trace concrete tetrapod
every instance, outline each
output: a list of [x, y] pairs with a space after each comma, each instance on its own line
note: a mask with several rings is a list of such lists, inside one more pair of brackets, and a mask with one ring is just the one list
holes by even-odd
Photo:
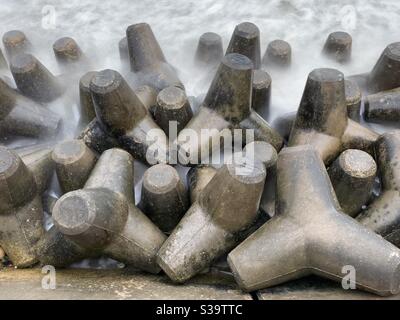
[[[87, 126], [80, 133], [77, 138], [83, 140], [88, 147], [101, 154], [105, 150], [121, 146], [116, 137], [109, 135], [100, 125], [95, 113], [95, 109], [90, 89], [90, 83], [96, 72], [88, 72], [80, 79], [80, 96], [81, 116], [80, 123]], [[143, 104], [151, 113], [155, 107], [157, 96], [156, 90], [146, 85], [136, 89], [136, 94]]]
[[[265, 185], [260, 204], [260, 209], [266, 212], [260, 212], [259, 216], [252, 226], [242, 234], [251, 234], [254, 229], [259, 227], [261, 222], [266, 219], [261, 215], [268, 215], [268, 217], [274, 216], [275, 208], [275, 194], [276, 170], [277, 152], [273, 146], [263, 141], [255, 141], [246, 145], [243, 151], [247, 158], [253, 158], [257, 159], [263, 163], [267, 170], [267, 176]], [[201, 193], [217, 172], [216, 168], [210, 165], [199, 165], [190, 169], [187, 174], [187, 182], [190, 192], [190, 199], [192, 204], [198, 200]]]
[[164, 232], [169, 233], [175, 228], [189, 207], [189, 199], [187, 191], [181, 181], [178, 173], [174, 167], [164, 164], [157, 164], [147, 169], [144, 174], [143, 179], [141, 198], [139, 206], [146, 215]]
[[[179, 134], [177, 140], [180, 162], [185, 165], [194, 163], [197, 164], [201, 159], [210, 155], [210, 150], [220, 146], [220, 139], [226, 132], [230, 135], [232, 129], [251, 130], [254, 135], [254, 140], [259, 140], [269, 142], [278, 150], [282, 147], [283, 141], [282, 137], [273, 129], [269, 125], [266, 121], [251, 108], [252, 82], [252, 62], [246, 57], [240, 54], [233, 53], [225, 56], [222, 61], [202, 105], [197, 113]], [[195, 139], [187, 139], [188, 136], [197, 138]]]
[[57, 177], [62, 191], [65, 193], [82, 188], [89, 177], [91, 171], [95, 165], [97, 158], [94, 152], [81, 140], [74, 139], [72, 140], [67, 140], [57, 144], [52, 153], [52, 158], [55, 164]]
[[328, 173], [332, 183], [334, 190], [343, 212], [353, 217], [354, 217], [360, 212], [362, 207], [367, 203], [371, 196], [373, 190], [377, 169], [376, 164], [372, 156], [362, 150], [349, 149], [340, 154], [340, 155], [332, 164], [328, 169]]
[[[366, 136], [366, 141], [371, 140], [375, 141], [378, 135], [372, 131], [358, 124], [352, 122], [354, 121], [358, 122], [360, 119], [361, 95], [360, 89], [356, 83], [352, 81], [345, 80], [345, 93], [346, 97], [347, 113], [349, 118], [348, 125], [348, 129], [346, 135], [348, 135], [348, 140], [351, 141], [352, 139], [352, 132], [362, 136]], [[278, 117], [272, 122], [272, 126], [279, 132], [285, 140], [288, 140], [292, 126], [296, 118], [297, 112], [295, 111], [286, 113]]]
[[54, 147], [54, 143], [50, 142], [51, 143], [34, 144], [36, 145], [20, 147], [13, 149], [32, 173], [34, 177], [37, 187], [38, 193], [42, 194], [46, 191], [50, 184], [54, 173], [55, 164], [51, 157]]
[[13, 57], [10, 64], [10, 69], [18, 89], [26, 96], [38, 102], [50, 102], [58, 98], [64, 93], [65, 89], [62, 85], [59, 79], [55, 76], [31, 54], [22, 53]]
[[193, 113], [189, 102], [184, 90], [177, 87], [167, 87], [159, 92], [157, 99], [157, 103], [153, 111], [153, 115], [156, 123], [162, 128], [164, 132], [168, 135], [173, 126], [170, 122], [175, 121], [177, 126], [177, 133], [179, 133], [187, 124], [193, 116]]
[[313, 274], [339, 281], [348, 273], [342, 270], [350, 265], [356, 272], [355, 285], [359, 288], [381, 295], [389, 295], [398, 293], [400, 284], [400, 250], [341, 211], [324, 165], [316, 150], [311, 146], [298, 146], [284, 149], [280, 152], [277, 167], [277, 203], [275, 216], [243, 242], [228, 255], [228, 262], [240, 287], [247, 291], [251, 291], [273, 286], [291, 280]]
[[118, 44], [120, 60], [123, 65], [128, 64], [129, 66], [129, 55], [127, 38], [125, 35], [119, 42]]
[[381, 92], [367, 96], [364, 101], [364, 119], [369, 122], [396, 122], [400, 120], [400, 90], [397, 89], [390, 90]]
[[81, 49], [74, 39], [67, 37], [63, 37], [54, 42], [53, 47], [54, 54], [58, 63], [61, 67], [65, 67], [71, 64], [75, 64], [82, 61], [86, 59], [86, 58]]
[[236, 26], [227, 49], [226, 51], [226, 55], [232, 53], [237, 53], [245, 56], [251, 60], [253, 64], [254, 69], [259, 69], [261, 65], [260, 37], [260, 32], [258, 27], [254, 24], [250, 22], [243, 22]]
[[76, 138], [81, 140], [91, 149], [101, 154], [105, 151], [109, 149], [115, 148], [121, 146], [117, 138], [107, 133], [102, 127], [97, 118], [94, 118], [80, 133]]
[[53, 51], [55, 55], [57, 61], [59, 65], [63, 70], [68, 71], [78, 71], [84, 64], [88, 62], [88, 60], [84, 54], [79, 46], [73, 38], [67, 37], [62, 37], [56, 41], [53, 45]]
[[53, 209], [53, 218], [56, 228], [71, 242], [89, 256], [104, 254], [114, 259], [155, 274], [160, 270], [155, 261], [155, 256], [165, 239], [164, 234], [134, 205], [133, 182], [133, 157], [128, 153], [120, 149], [111, 149], [104, 152], [99, 159], [83, 189], [70, 192], [64, 195], [58, 200]]
[[6, 54], [9, 61], [13, 58], [12, 57], [18, 54], [26, 52], [30, 50], [32, 46], [23, 31], [17, 30], [12, 30], [10, 31], [9, 31], [4, 34], [2, 39]]
[[[345, 131], [342, 137], [342, 150], [351, 149], [359, 149], [367, 152], [373, 155], [373, 146], [379, 135], [379, 134], [368, 128], [363, 126], [355, 121], [349, 118], [347, 122], [347, 126]], [[283, 116], [276, 118], [272, 124], [273, 128], [277, 130], [279, 134], [287, 140], [289, 139], [292, 126], [296, 118], [297, 112], [291, 112], [283, 115]]]
[[372, 70], [367, 77], [367, 81], [368, 89], [370, 93], [375, 93], [400, 87], [400, 42], [396, 42], [388, 45], [382, 53], [376, 64]]
[[226, 164], [222, 166], [200, 194], [198, 199], [190, 208], [161, 248], [157, 255], [157, 262], [170, 278], [176, 282], [184, 282], [200, 272], [221, 256], [233, 248], [240, 240], [240, 232], [248, 228], [256, 218], [266, 175], [265, 167], [260, 161], [253, 162], [254, 159], [246, 159], [246, 162]]
[[388, 45], [384, 50], [373, 68], [370, 72], [350, 76], [347, 78], [356, 82], [362, 89], [370, 94], [372, 94], [393, 89], [400, 87], [400, 42], [396, 42]]
[[344, 63], [348, 62], [351, 58], [352, 44], [352, 38], [350, 34], [340, 31], [330, 33], [326, 41], [323, 49], [323, 53], [328, 57], [340, 63]]
[[272, 80], [270, 76], [267, 72], [260, 70], [254, 70], [253, 74], [252, 87], [252, 109], [258, 113], [263, 116], [263, 118], [267, 119], [269, 115], [270, 102], [271, 98], [271, 86]]
[[223, 56], [223, 49], [222, 38], [218, 34], [211, 32], [206, 32], [200, 36], [198, 44], [195, 55], [195, 62], [200, 66], [208, 66], [212, 67], [219, 64]]
[[[41, 265], [50, 265], [59, 268], [67, 267], [68, 266], [75, 262], [77, 262], [89, 257], [92, 258], [96, 257], [97, 252], [93, 252], [92, 256], [88, 251], [81, 247], [61, 233], [57, 227], [53, 225], [44, 235], [40, 240], [38, 247], [38, 258]], [[54, 211], [54, 205], [53, 208]]]
[[371, 153], [373, 144], [376, 140], [378, 135], [372, 131], [362, 126], [356, 122], [348, 119], [346, 105], [344, 78], [343, 74], [337, 69], [315, 69], [309, 74], [308, 78], [294, 124], [293, 124], [289, 139], [288, 145], [291, 146], [310, 144], [314, 146], [325, 163], [328, 164], [337, 157], [341, 150], [352, 148], [361, 149]]
[[36, 137], [41, 136], [52, 136], [57, 133], [61, 120], [59, 116], [42, 106], [20, 94], [15, 90], [8, 86], [7, 83], [0, 79], [0, 133], [3, 135], [16, 135]]
[[92, 79], [90, 85], [90, 89], [95, 109], [97, 119], [101, 127], [108, 135], [116, 137], [122, 148], [128, 151], [137, 159], [153, 164], [166, 161], [168, 150], [167, 137], [161, 129], [154, 121], [149, 112], [121, 75], [116, 71], [107, 69], [96, 73]]
[[38, 262], [38, 254], [37, 252], [39, 240], [43, 237], [45, 231], [43, 225], [42, 192], [47, 188], [47, 184], [54, 168], [51, 164], [50, 157], [51, 149], [41, 148], [31, 152], [21, 151], [27, 163], [14, 151], [5, 147], [0, 146], [0, 244], [14, 266], [19, 267], [28, 267]]
[[362, 94], [360, 89], [356, 82], [348, 80], [345, 80], [345, 93], [346, 97], [347, 113], [349, 118], [355, 121], [359, 122], [360, 118], [360, 110], [361, 106]]
[[374, 231], [400, 248], [400, 195], [399, 191], [400, 183], [400, 169], [399, 165], [400, 155], [400, 130], [394, 130], [381, 135], [375, 145], [376, 159], [379, 170], [379, 174], [381, 179], [382, 190], [380, 196], [373, 201], [367, 208], [367, 210], [362, 213], [356, 218], [358, 222]]
[[335, 158], [340, 151], [341, 145], [341, 138], [347, 126], [347, 117], [345, 101], [344, 78], [343, 74], [339, 71], [334, 69], [315, 69], [309, 74], [294, 124], [291, 131], [288, 145], [292, 146], [310, 144], [314, 146], [319, 153], [324, 162], [329, 162]]
[[270, 144], [263, 141], [255, 141], [246, 145], [242, 152], [246, 153], [247, 157], [255, 158], [263, 163], [267, 171], [267, 176], [265, 185], [261, 199], [260, 204], [260, 208], [269, 216], [267, 217], [272, 217], [275, 213], [276, 184], [276, 165], [278, 157], [277, 151]]
[[170, 86], [176, 86], [184, 90], [185, 89], [178, 77], [174, 69], [166, 60], [159, 44], [156, 39], [150, 26], [146, 23], [138, 23], [128, 27], [126, 31], [128, 48], [131, 70], [136, 73], [141, 85], [148, 85], [159, 91]]
[[[275, 190], [276, 170], [277, 152], [273, 146], [263, 141], [256, 141], [248, 144], [243, 149], [243, 153], [235, 153], [233, 156], [239, 155], [238, 161], [243, 161], [241, 157], [245, 157], [251, 159], [257, 159], [262, 162], [267, 170], [267, 176], [264, 189], [256, 219], [253, 222], [249, 227], [241, 231], [237, 235], [237, 239], [239, 242], [245, 239], [267, 221], [271, 217], [271, 212], [263, 209], [270, 208], [270, 203], [274, 205], [275, 203]], [[201, 193], [215, 175], [217, 171], [215, 167], [208, 165], [199, 165], [190, 169], [187, 174], [188, 183], [190, 190], [191, 202], [192, 204], [198, 200]], [[263, 205], [263, 201], [268, 203], [268, 205]], [[224, 260], [226, 263], [226, 257], [224, 256]]]
[[290, 44], [286, 41], [277, 39], [269, 43], [263, 58], [262, 64], [268, 67], [288, 68], [291, 64], [291, 58], [292, 52]]

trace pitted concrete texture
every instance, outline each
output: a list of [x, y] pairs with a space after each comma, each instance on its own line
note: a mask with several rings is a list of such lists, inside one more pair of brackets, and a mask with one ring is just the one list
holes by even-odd
[[[202, 300], [213, 299], [218, 300], [222, 299], [231, 300], [252, 300], [252, 295], [240, 291], [229, 273], [214, 270], [209, 273], [200, 275], [183, 285], [175, 285], [164, 275], [152, 275], [129, 269], [111, 269], [106, 270], [84, 269], [61, 269], [56, 271], [56, 289], [42, 289], [42, 280], [45, 275], [41, 273], [41, 268], [27, 269], [21, 269], [5, 268], [0, 270], [0, 300], [28, 299], [55, 300], [92, 299], [96, 300], [123, 299], [159, 299], [164, 300], [173, 299], [182, 300], [187, 299]], [[376, 295], [357, 290], [343, 290], [340, 284], [313, 276], [303, 279], [292, 281], [282, 285], [258, 291], [253, 295], [254, 299], [265, 300], [364, 300], [383, 299], [400, 300], [400, 295], [383, 298]]]
[[164, 275], [151, 275], [128, 269], [97, 270], [89, 269], [64, 269], [56, 270], [56, 289], [42, 289], [42, 278], [47, 275], [41, 273], [41, 268], [27, 269], [18, 269], [6, 268], [0, 270], [0, 299], [12, 300], [17, 299], [63, 300], [86, 299], [106, 300], [111, 299], [159, 299], [163, 300], [174, 299], [182, 300], [187, 299], [211, 300], [215, 299], [238, 300], [248, 300], [252, 299], [250, 294], [243, 293], [237, 287], [231, 275], [216, 271], [198, 276], [184, 285], [175, 285]]
[[258, 291], [256, 294], [258, 300], [376, 300], [381, 299], [400, 300], [400, 295], [385, 297], [381, 297], [377, 295], [358, 290], [354, 290], [350, 289], [346, 290], [342, 288], [340, 283], [335, 282], [315, 276], [308, 276], [310, 277], [289, 282], [285, 284]]

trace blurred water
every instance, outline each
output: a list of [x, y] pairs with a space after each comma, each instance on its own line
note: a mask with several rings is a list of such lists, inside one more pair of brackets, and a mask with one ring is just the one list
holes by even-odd
[[[118, 42], [124, 35], [127, 26], [135, 23], [146, 22], [150, 24], [168, 59], [178, 69], [189, 95], [197, 95], [206, 91], [208, 84], [204, 79], [204, 74], [192, 66], [193, 58], [199, 36], [206, 31], [218, 32], [222, 36], [225, 49], [235, 26], [244, 21], [250, 21], [258, 25], [261, 31], [261, 46], [263, 54], [269, 41], [279, 38], [287, 41], [291, 44], [293, 52], [293, 67], [285, 72], [274, 72], [269, 70], [273, 78], [272, 103], [272, 119], [278, 114], [297, 109], [307, 75], [315, 67], [334, 67], [340, 69], [346, 75], [365, 72], [371, 69], [381, 52], [387, 44], [399, 40], [400, 20], [400, 2], [396, 0], [340, 0], [334, 1], [314, 0], [226, 1], [204, 0], [200, 1], [190, 0], [159, 1], [141, 0], [96, 1], [86, 0], [53, 1], [39, 0], [0, 0], [0, 35], [11, 29], [22, 29], [38, 49], [38, 58], [55, 73], [59, 72], [51, 47], [54, 41], [61, 36], [70, 36], [75, 38], [86, 53], [95, 62], [94, 69], [111, 68], [123, 71], [119, 61]], [[329, 33], [338, 30], [348, 31], [353, 37], [353, 58], [350, 64], [343, 66], [323, 58], [320, 53], [324, 42]], [[55, 25], [48, 28], [49, 12], [55, 11]]]

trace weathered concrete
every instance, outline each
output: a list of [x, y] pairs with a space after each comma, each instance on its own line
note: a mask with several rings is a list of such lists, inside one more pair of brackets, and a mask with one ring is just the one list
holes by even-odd
[[92, 79], [95, 75], [97, 71], [91, 71], [86, 73], [80, 78], [79, 83], [79, 87], [80, 109], [80, 125], [86, 125], [92, 121], [96, 117], [93, 100], [91, 95], [90, 88], [90, 83]]
[[265, 119], [267, 119], [269, 115], [270, 102], [271, 98], [271, 90], [272, 80], [270, 76], [267, 72], [260, 70], [254, 70], [253, 74], [252, 87], [252, 109], [259, 113]]
[[130, 269], [97, 270], [89, 269], [72, 269], [56, 270], [56, 290], [50, 290], [42, 289], [41, 283], [45, 274], [41, 274], [41, 269], [35, 269], [17, 270], [9, 268], [0, 270], [0, 299], [54, 300], [73, 300], [77, 299], [82, 300], [90, 299], [99, 300], [105, 300], [114, 299], [118, 300], [153, 299], [168, 300], [172, 299], [181, 300], [191, 299], [208, 300], [220, 299], [225, 300], [251, 300], [251, 296], [240, 291], [236, 286], [231, 275], [220, 272], [214, 272], [198, 276], [188, 282], [184, 286], [174, 284], [165, 276], [149, 275]]
[[[189, 281], [184, 285], [174, 284], [166, 276], [145, 274], [129, 268], [108, 270], [88, 269], [62, 269], [56, 270], [56, 290], [50, 290], [42, 289], [42, 280], [44, 276], [39, 268], [29, 269], [2, 268], [0, 272], [0, 300], [89, 300], [148, 300], [152, 299], [169, 300], [252, 300], [251, 295], [238, 289], [231, 275], [224, 272], [213, 271], [209, 273], [199, 275]], [[383, 299], [400, 300], [400, 295], [382, 298], [378, 296], [357, 290], [343, 290], [340, 285], [331, 281], [310, 276], [304, 279], [297, 280], [278, 286], [256, 292], [256, 298], [260, 300], [369, 300]]]
[[[42, 192], [45, 187], [46, 181], [35, 182], [40, 178], [47, 180], [49, 175], [41, 172], [43, 167], [39, 162], [43, 162], [48, 164], [50, 151], [43, 156], [39, 156], [36, 161], [30, 161], [29, 167], [15, 151], [1, 146], [0, 149], [0, 245], [4, 250], [8, 257], [15, 266], [22, 267], [28, 267], [38, 262], [38, 255], [37, 253], [38, 243], [44, 234], [43, 220], [44, 218], [41, 200]], [[44, 170], [52, 171], [53, 166], [47, 165]]]
[[383, 123], [390, 122], [398, 122], [400, 119], [400, 89], [395, 89], [381, 92], [366, 96], [364, 102], [364, 117], [366, 121], [371, 122]]
[[[252, 79], [253, 65], [250, 59], [243, 55], [235, 53], [231, 53], [224, 57], [214, 78], [202, 105], [197, 113], [180, 133], [178, 136], [178, 145], [180, 154], [185, 155], [184, 160], [188, 159], [188, 162], [197, 164], [201, 158], [209, 157], [210, 153], [210, 148], [215, 149], [216, 141], [220, 141], [221, 136], [225, 132], [232, 133], [228, 130], [235, 129], [252, 129], [254, 133], [254, 140], [258, 140], [267, 142], [271, 144], [278, 150], [282, 147], [283, 139], [261, 116], [251, 109]], [[194, 131], [200, 139], [191, 139], [187, 142], [186, 129], [190, 129]], [[202, 135], [202, 129], [209, 129], [209, 135]], [[180, 160], [181, 164], [188, 165], [183, 161]]]
[[269, 43], [263, 58], [262, 64], [268, 67], [277, 68], [275, 67], [282, 68], [286, 68], [290, 67], [292, 58], [291, 59], [292, 53], [291, 47], [289, 43], [283, 40], [274, 40]]
[[376, 63], [370, 72], [361, 73], [350, 76], [346, 78], [357, 83], [364, 93], [368, 94], [372, 94], [393, 89], [400, 87], [400, 42], [396, 42], [388, 45], [384, 50]]
[[378, 134], [354, 121], [348, 118], [346, 107], [346, 98], [344, 80], [343, 74], [339, 70], [322, 68], [313, 70], [309, 75], [295, 120], [291, 130], [288, 145], [291, 146], [310, 144], [314, 146], [325, 163], [328, 164], [337, 157], [340, 152], [348, 148], [359, 149], [368, 152], [372, 152], [374, 142], [378, 139]]
[[360, 89], [356, 82], [349, 80], [345, 80], [345, 93], [346, 97], [347, 113], [349, 118], [355, 121], [359, 121], [360, 119], [360, 113], [362, 94]]
[[[267, 170], [267, 175], [265, 184], [260, 203], [260, 211], [264, 211], [263, 214], [265, 214], [268, 218], [273, 216], [275, 213], [276, 184], [276, 165], [278, 157], [277, 152], [272, 145], [262, 141], [255, 141], [247, 144], [243, 150], [245, 153], [249, 153], [249, 157], [254, 157], [263, 163]], [[254, 155], [252, 154], [254, 151]]]
[[138, 23], [128, 27], [126, 31], [127, 41], [131, 70], [136, 73], [141, 85], [149, 85], [158, 91], [158, 92], [169, 86], [176, 86], [184, 90], [184, 87], [177, 75], [175, 70], [166, 60], [159, 44], [156, 39], [150, 26], [146, 23]]
[[32, 45], [31, 44], [24, 33], [22, 31], [18, 30], [12, 30], [10, 31], [9, 31], [4, 34], [2, 39], [6, 54], [9, 61], [11, 60], [13, 56], [17, 55], [17, 54], [25, 52], [31, 49]]
[[223, 56], [223, 51], [222, 38], [218, 34], [211, 32], [206, 32], [200, 36], [197, 48], [195, 55], [195, 62], [200, 66], [208, 66], [212, 67], [219, 64]]
[[239, 233], [249, 227], [256, 220], [262, 191], [264, 186], [266, 175], [265, 167], [261, 162], [245, 157], [242, 162], [234, 160], [232, 164], [223, 165], [199, 195], [199, 200], [193, 204], [160, 249], [157, 255], [157, 262], [174, 282], [185, 282], [212, 264], [212, 262], [233, 248], [240, 240]]
[[193, 113], [187, 97], [184, 90], [177, 87], [167, 87], [160, 91], [157, 97], [157, 103], [154, 109], [153, 116], [154, 114], [155, 121], [166, 134], [169, 135], [170, 127], [172, 126], [171, 122], [175, 120], [177, 127], [177, 134], [185, 127], [192, 117]]
[[340, 63], [344, 63], [349, 62], [351, 58], [352, 44], [352, 39], [351, 35], [346, 32], [338, 31], [330, 34], [327, 39], [324, 46], [323, 53], [328, 57]]
[[336, 69], [315, 69], [309, 75], [307, 81], [294, 124], [291, 131], [288, 145], [293, 146], [310, 144], [315, 147], [324, 162], [330, 162], [337, 156], [340, 151], [341, 143], [341, 138], [347, 126], [347, 115], [345, 101], [344, 78], [343, 74]]
[[55, 76], [38, 60], [34, 56], [30, 54], [21, 53], [13, 57], [10, 64], [10, 69], [18, 89], [25, 95], [38, 102], [50, 102], [61, 96], [65, 90], [59, 78]]
[[384, 298], [365, 292], [358, 290], [346, 290], [342, 289], [341, 285], [330, 280], [326, 279], [322, 279], [315, 276], [310, 276], [303, 279], [296, 280], [277, 286], [255, 292], [257, 299], [262, 300], [379, 300], [385, 299], [396, 300], [400, 300], [400, 295], [396, 295]]
[[397, 246], [400, 247], [400, 196], [399, 192], [400, 180], [400, 169], [399, 165], [400, 147], [400, 130], [394, 130], [381, 135], [375, 145], [376, 159], [380, 174], [382, 190], [380, 196], [373, 201], [362, 214], [357, 217], [358, 222], [377, 233]]
[[163, 232], [171, 232], [179, 222], [189, 207], [189, 198], [187, 190], [182, 182], [176, 169], [170, 165], [162, 164], [157, 164], [147, 169], [143, 176], [143, 180], [141, 196], [141, 200], [138, 206]]
[[340, 154], [340, 155], [327, 170], [338, 200], [343, 211], [347, 214], [354, 217], [360, 212], [363, 205], [366, 205], [371, 196], [375, 181], [377, 167], [375, 162], [371, 155], [363, 151], [354, 149], [349, 149]]
[[52, 159], [51, 155], [54, 147], [54, 143], [50, 142], [51, 143], [34, 144], [36, 145], [15, 148], [14, 150], [32, 173], [34, 177], [39, 193], [41, 194], [45, 192], [51, 183], [51, 179], [54, 173], [55, 164]]
[[368, 89], [370, 93], [375, 93], [396, 88], [400, 86], [400, 42], [396, 42], [388, 45], [382, 53], [380, 57], [372, 70], [369, 74], [367, 78], [367, 83]]
[[97, 118], [94, 118], [78, 136], [77, 139], [82, 139], [87, 146], [100, 154], [109, 149], [121, 146], [117, 138], [107, 133], [101, 126]]
[[[160, 269], [155, 262], [155, 256], [165, 239], [164, 234], [134, 205], [133, 182], [133, 159], [129, 153], [120, 149], [111, 149], [104, 152], [99, 159], [83, 189], [76, 190], [63, 195], [56, 203], [53, 210], [53, 221], [57, 230], [76, 246], [88, 257], [99, 255], [105, 255], [117, 260], [149, 272], [158, 273]], [[54, 252], [54, 261], [59, 261], [58, 252]], [[52, 244], [50, 240], [46, 248], [51, 248]], [[47, 253], [43, 252], [42, 256], [46, 259]]]
[[149, 112], [135, 93], [129, 86], [123, 77], [116, 71], [108, 69], [97, 72], [90, 82], [90, 89], [96, 113], [96, 118], [100, 126], [108, 135], [116, 138], [121, 146], [136, 158], [148, 163], [153, 164], [166, 161], [168, 149], [167, 140], [167, 136], [154, 121]]
[[57, 177], [61, 188], [64, 193], [79, 189], [83, 187], [90, 174], [91, 171], [95, 165], [97, 158], [96, 154], [81, 140], [75, 139], [70, 140], [66, 140], [56, 145], [52, 154], [52, 158], [55, 164]]
[[254, 24], [250, 22], [243, 22], [236, 26], [227, 49], [226, 51], [226, 55], [232, 53], [237, 53], [245, 56], [251, 60], [253, 64], [254, 69], [259, 69], [261, 65], [260, 32], [258, 27]]
[[88, 60], [77, 43], [73, 38], [67, 37], [62, 37], [56, 41], [53, 45], [53, 51], [55, 55], [57, 61], [59, 65], [62, 70], [71, 72], [72, 71], [79, 71], [79, 68], [83, 67], [84, 63], [88, 63]]
[[[81, 82], [82, 86], [80, 91], [81, 103], [81, 115], [87, 115], [83, 118], [81, 118], [81, 124], [85, 124], [86, 121], [92, 117], [94, 118], [87, 125], [79, 134], [77, 138], [83, 140], [88, 147], [97, 152], [101, 153], [108, 149], [115, 147], [119, 147], [120, 143], [117, 138], [109, 134], [101, 125], [95, 114], [95, 109], [94, 104], [90, 90], [90, 83], [95, 73], [92, 74], [89, 72], [81, 78]], [[136, 89], [135, 93], [146, 109], [152, 114], [156, 104], [157, 92], [152, 87], [145, 85]]]
[[[345, 94], [348, 118], [354, 121], [359, 122], [360, 118], [360, 114], [361, 100], [362, 96], [361, 91], [358, 85], [355, 81], [345, 80]], [[280, 135], [287, 141], [289, 137], [292, 126], [298, 112], [294, 111], [293, 112], [289, 112], [277, 117], [272, 123], [272, 127], [277, 130]], [[357, 132], [362, 136], [367, 136], [365, 140], [371, 140], [376, 141], [377, 135], [367, 128], [363, 127], [360, 125], [352, 123], [353, 122], [349, 120], [348, 127], [356, 127], [350, 130], [347, 128], [348, 132]], [[352, 139], [349, 134], [348, 138]], [[350, 143], [354, 145], [354, 141]]]
[[232, 251], [228, 256], [228, 262], [238, 283], [243, 290], [251, 291], [274, 286], [292, 280], [313, 274], [340, 282], [346, 274], [344, 267], [351, 266], [356, 270], [355, 287], [384, 296], [398, 294], [400, 290], [400, 250], [342, 212], [337, 200], [324, 165], [316, 150], [310, 146], [299, 146], [285, 149], [280, 152], [277, 167], [277, 211], [275, 216]]
[[1, 135], [18, 135], [31, 137], [46, 136], [54, 136], [58, 131], [61, 120], [59, 116], [41, 105], [22, 95], [12, 88], [4, 81], [0, 78], [0, 131]]

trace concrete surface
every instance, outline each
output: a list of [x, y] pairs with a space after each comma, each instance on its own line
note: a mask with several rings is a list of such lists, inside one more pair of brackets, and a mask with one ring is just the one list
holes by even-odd
[[386, 297], [382, 297], [359, 290], [346, 290], [342, 289], [341, 284], [336, 282], [316, 277], [317, 276], [311, 276], [306, 278], [292, 281], [280, 286], [273, 287], [256, 292], [257, 299], [262, 300], [296, 300], [301, 299], [310, 300], [368, 300], [385, 299], [400, 300], [400, 295]]
[[183, 300], [187, 299], [202, 300], [217, 299], [228, 300], [249, 300], [253, 299], [266, 300], [297, 300], [301, 299], [322, 300], [336, 300], [387, 299], [400, 300], [400, 295], [384, 298], [357, 290], [343, 290], [339, 283], [315, 277], [310, 277], [290, 282], [286, 284], [259, 291], [252, 294], [244, 293], [238, 289], [232, 276], [228, 273], [212, 269], [210, 273], [197, 276], [184, 285], [173, 284], [165, 275], [152, 275], [143, 273], [130, 269], [61, 269], [56, 271], [56, 289], [42, 289], [42, 280], [44, 276], [39, 268], [25, 269], [4, 268], [0, 270], [0, 300], [27, 299], [56, 299], [60, 300], [85, 299], [105, 300], [112, 299], [154, 299], [167, 300], [172, 299]]
[[0, 271], [0, 299], [98, 299], [102, 300], [113, 299], [198, 299], [206, 300], [213, 299], [239, 300], [246, 299], [251, 299], [251, 295], [238, 290], [231, 275], [220, 272], [214, 272], [196, 277], [183, 286], [172, 284], [166, 276], [145, 274], [129, 269], [96, 270], [92, 269], [61, 269], [56, 271], [56, 289], [42, 289], [42, 280], [44, 276], [39, 268], [29, 269], [21, 269], [5, 268]]

